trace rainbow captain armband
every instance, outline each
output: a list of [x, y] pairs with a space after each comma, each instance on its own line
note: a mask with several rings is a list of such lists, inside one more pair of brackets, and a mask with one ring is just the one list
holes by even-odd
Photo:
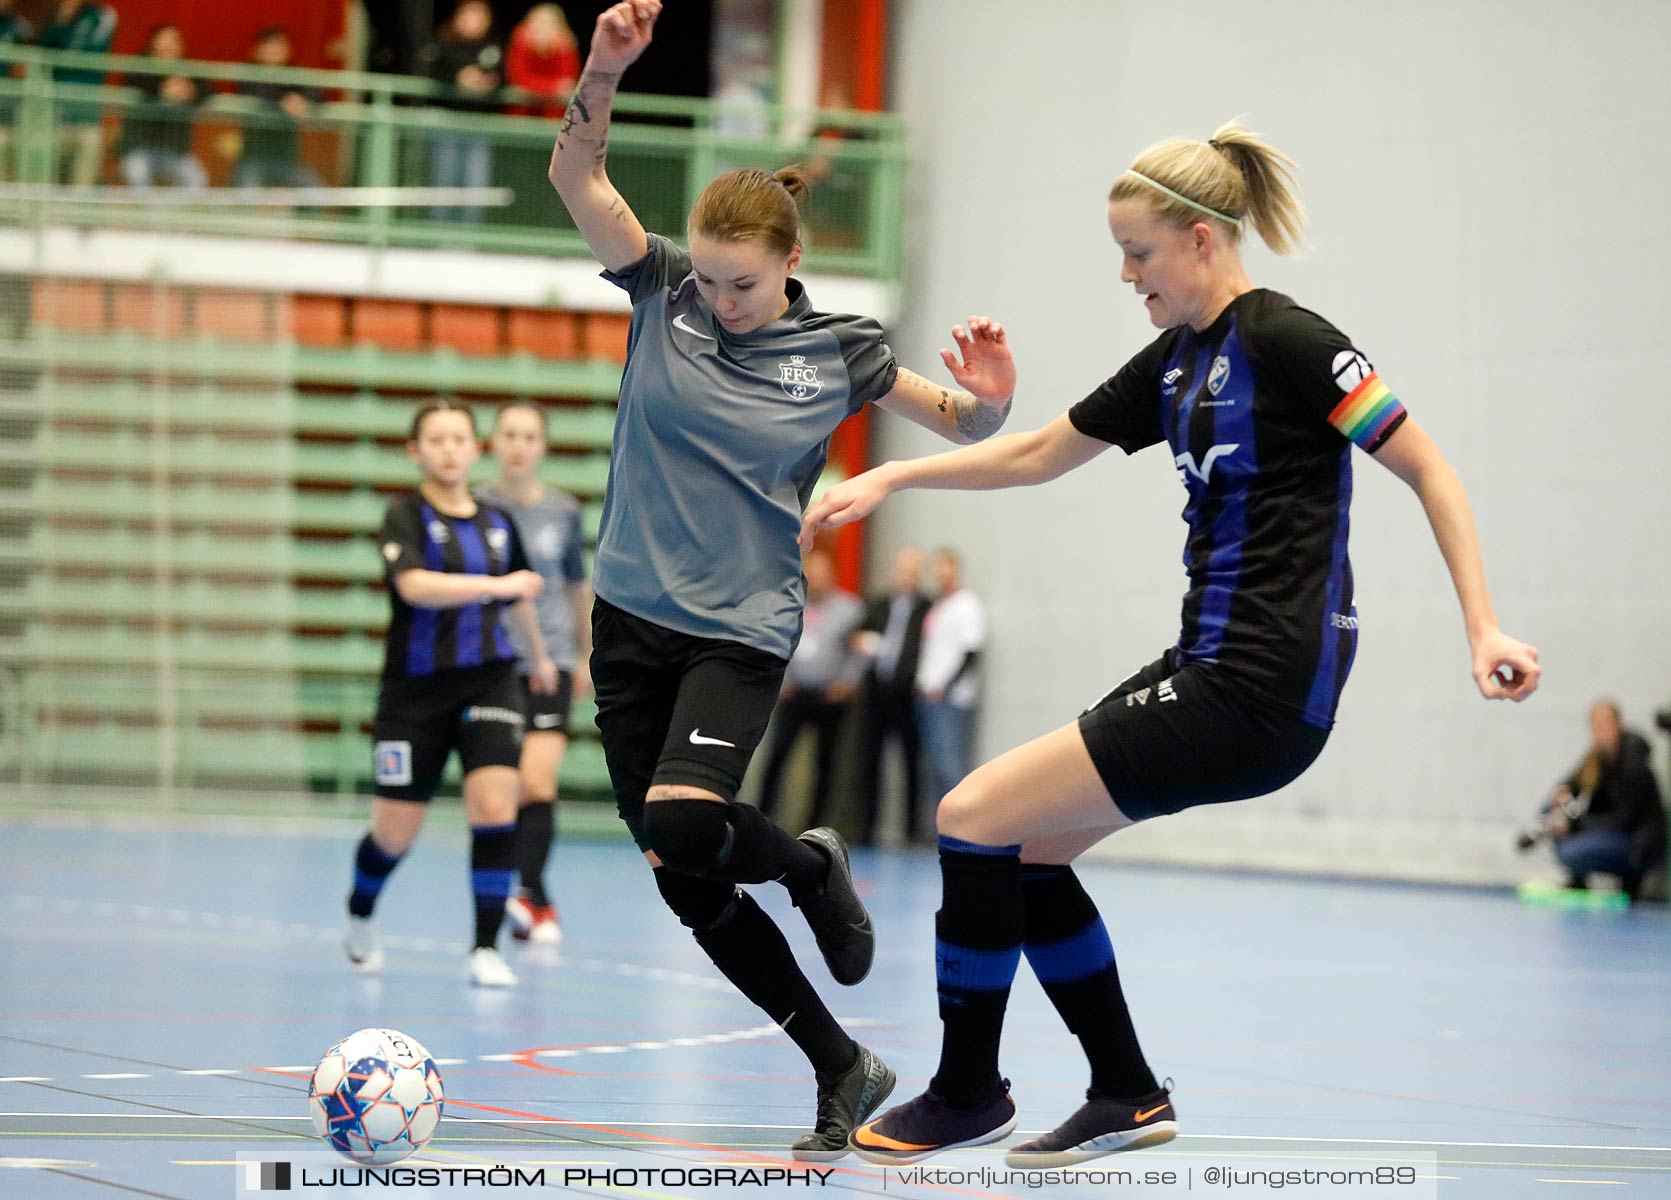
[[1375, 372], [1370, 372], [1329, 415], [1328, 420], [1337, 430], [1365, 451], [1373, 453], [1402, 422], [1408, 412]]

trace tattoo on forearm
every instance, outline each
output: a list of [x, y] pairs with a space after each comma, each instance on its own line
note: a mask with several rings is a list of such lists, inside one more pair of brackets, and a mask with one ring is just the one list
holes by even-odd
[[952, 394], [947, 390], [941, 387], [940, 392], [940, 400], [937, 407], [939, 411], [943, 413], [947, 411], [948, 406], [952, 399]]
[[983, 440], [1001, 428], [1010, 413], [1014, 399], [1006, 400], [1000, 409], [994, 410], [969, 393], [963, 393], [954, 398], [953, 405], [957, 428], [962, 435], [973, 441]]
[[621, 76], [615, 73], [587, 72], [576, 87], [558, 130], [557, 149], [560, 154], [573, 142], [594, 143], [593, 167], [601, 167], [605, 154], [610, 103]]

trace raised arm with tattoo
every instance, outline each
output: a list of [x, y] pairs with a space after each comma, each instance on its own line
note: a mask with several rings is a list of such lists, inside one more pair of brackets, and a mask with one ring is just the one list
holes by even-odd
[[559, 128], [548, 176], [593, 253], [604, 267], [615, 271], [640, 260], [649, 246], [643, 227], [608, 178], [605, 168], [610, 110], [624, 71], [640, 56], [651, 41], [653, 27], [662, 7], [659, 0], [626, 0], [608, 9], [598, 17], [589, 57]]
[[960, 445], [983, 441], [1001, 428], [1011, 411], [1016, 375], [1003, 326], [987, 318], [972, 315], [967, 326], [954, 326], [953, 337], [961, 357], [943, 348], [939, 353], [961, 390], [952, 390], [904, 368], [899, 370], [894, 387], [877, 403], [881, 408], [904, 417]]

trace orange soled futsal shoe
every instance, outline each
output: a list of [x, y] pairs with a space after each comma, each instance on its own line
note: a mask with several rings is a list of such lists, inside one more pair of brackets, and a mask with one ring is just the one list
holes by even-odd
[[1052, 1132], [1014, 1147], [1005, 1157], [1006, 1165], [1017, 1168], [1047, 1168], [1073, 1165], [1114, 1153], [1158, 1145], [1171, 1141], [1179, 1131], [1176, 1115], [1169, 1098], [1173, 1083], [1169, 1078], [1160, 1090], [1140, 1098], [1121, 1100], [1087, 1091], [1087, 1102]]
[[1009, 1094], [1010, 1081], [1002, 1080], [999, 1092], [974, 1108], [954, 1107], [930, 1089], [874, 1121], [853, 1130], [849, 1143], [853, 1151], [867, 1161], [880, 1164], [908, 1164], [943, 1151], [992, 1143], [1010, 1134], [1016, 1123], [1016, 1108]]

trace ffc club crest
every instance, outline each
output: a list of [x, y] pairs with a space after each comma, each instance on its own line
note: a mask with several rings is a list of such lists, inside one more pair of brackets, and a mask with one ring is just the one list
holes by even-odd
[[785, 393], [794, 399], [801, 400], [817, 397], [822, 388], [822, 383], [819, 379], [817, 365], [808, 365], [804, 355], [792, 355], [788, 362], [779, 363], [780, 383]]

